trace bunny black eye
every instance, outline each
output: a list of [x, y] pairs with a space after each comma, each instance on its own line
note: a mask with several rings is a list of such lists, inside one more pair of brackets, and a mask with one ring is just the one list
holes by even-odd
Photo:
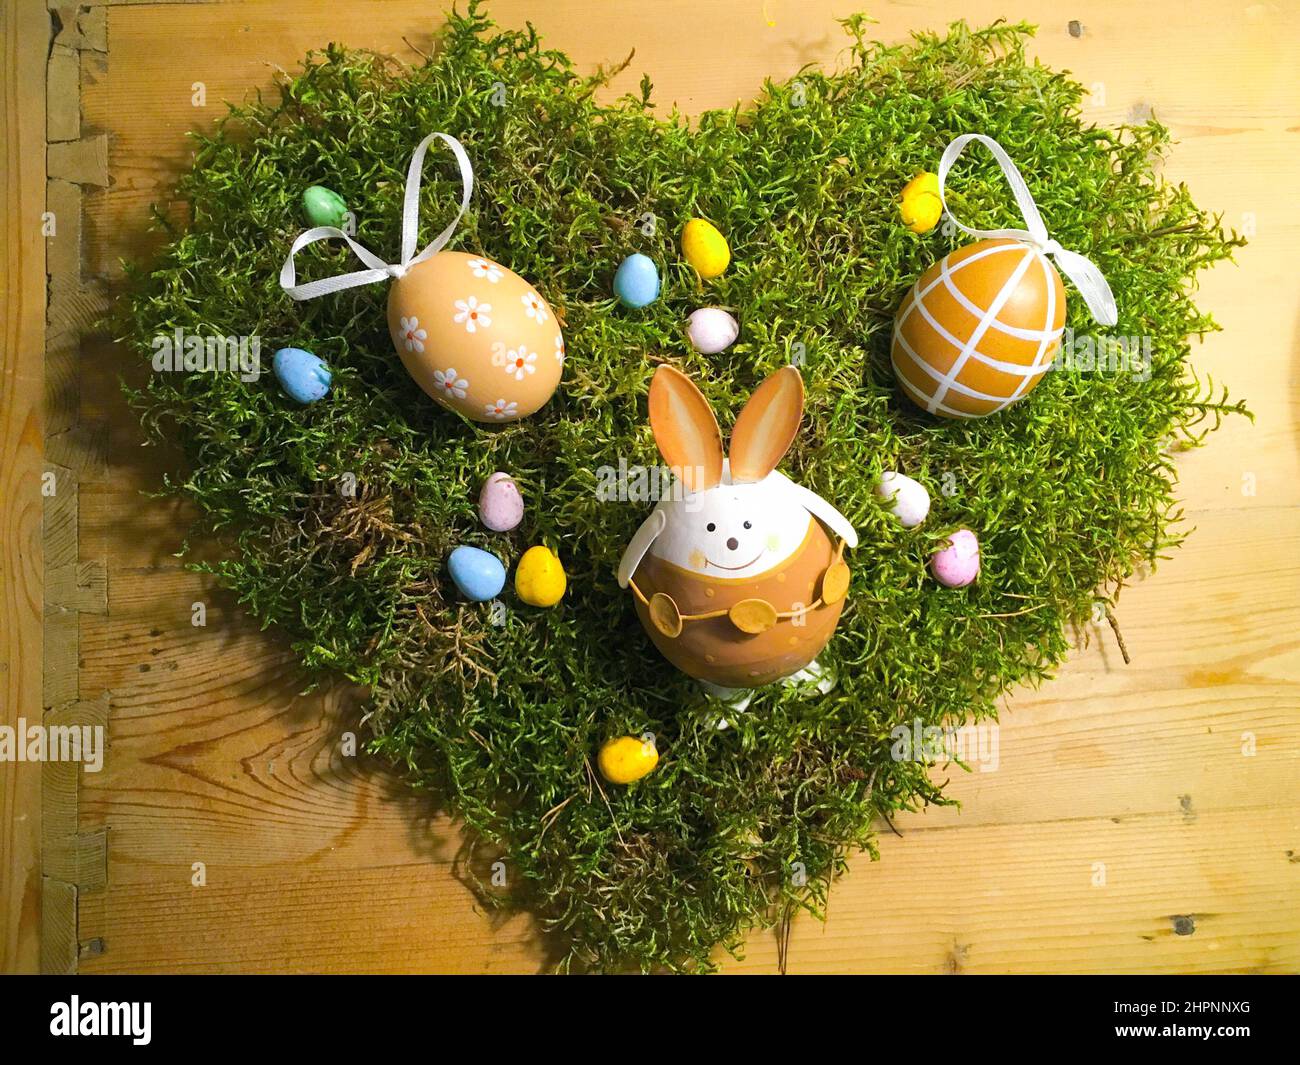
[[751, 522], [746, 520], [743, 524], [744, 529], [748, 530], [752, 528]]
[[716, 524], [711, 522], [707, 524], [706, 528], [708, 532], [712, 532], [716, 531]]

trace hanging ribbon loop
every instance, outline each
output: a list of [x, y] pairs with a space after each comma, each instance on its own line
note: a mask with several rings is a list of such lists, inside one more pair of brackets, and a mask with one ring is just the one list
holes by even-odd
[[[403, 204], [401, 239], [401, 257], [397, 263], [388, 264], [335, 226], [315, 227], [300, 234], [293, 244], [280, 272], [280, 285], [294, 300], [307, 300], [346, 289], [402, 276], [412, 267], [432, 257], [448, 243], [468, 208], [473, 190], [473, 167], [460, 141], [447, 134], [436, 132], [425, 137], [413, 152], [408, 169]], [[462, 195], [459, 210], [452, 222], [419, 253], [415, 253], [419, 220], [419, 195], [423, 164], [428, 148], [436, 138], [443, 140], [457, 158], [462, 182]], [[346, 242], [358, 259], [369, 268], [300, 284], [296, 280], [295, 255], [312, 243], [339, 238]]]
[[[957, 228], [976, 238], [1009, 238], [1029, 243], [1054, 260], [1059, 270], [1073, 281], [1094, 319], [1103, 326], [1114, 326], [1117, 321], [1117, 307], [1112, 291], [1098, 267], [1083, 255], [1065, 249], [1050, 237], [1028, 187], [1014, 162], [1000, 144], [990, 137], [978, 134], [962, 134], [949, 143], [941, 158], [938, 173], [940, 200], [948, 217]], [[996, 160], [1014, 196], [1027, 229], [978, 230], [962, 224], [948, 208], [944, 195], [946, 179], [951, 168], [971, 141], [985, 145]]]

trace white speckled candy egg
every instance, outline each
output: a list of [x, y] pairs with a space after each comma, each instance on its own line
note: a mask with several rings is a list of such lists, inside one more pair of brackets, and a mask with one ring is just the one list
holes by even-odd
[[565, 353], [563, 337], [553, 312], [542, 296], [523, 278], [489, 259], [459, 252], [442, 252], [415, 266], [391, 286], [388, 304], [388, 320], [395, 347], [408, 372], [429, 395], [477, 422], [516, 421], [542, 408], [559, 385]]
[[913, 528], [921, 524], [928, 514], [931, 503], [929, 494], [925, 487], [915, 480], [900, 473], [888, 471], [882, 474], [875, 488], [875, 493], [887, 506], [904, 527]]
[[697, 351], [707, 354], [721, 353], [737, 339], [739, 328], [736, 318], [720, 308], [709, 307], [696, 310], [688, 317], [688, 333], [691, 344]]

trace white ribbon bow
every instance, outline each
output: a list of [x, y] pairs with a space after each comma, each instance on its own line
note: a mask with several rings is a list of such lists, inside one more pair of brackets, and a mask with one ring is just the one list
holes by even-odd
[[[315, 227], [300, 234], [293, 244], [280, 273], [280, 285], [294, 300], [307, 300], [338, 291], [405, 275], [410, 268], [432, 257], [448, 243], [469, 205], [473, 186], [473, 169], [468, 156], [460, 142], [450, 135], [435, 132], [428, 135], [414, 151], [408, 169], [403, 206], [401, 259], [395, 264], [387, 263], [336, 227], [328, 226]], [[418, 232], [419, 194], [423, 161], [428, 148], [436, 137], [446, 142], [458, 161], [463, 187], [460, 208], [455, 218], [436, 238], [416, 255], [415, 248]], [[301, 284], [296, 284], [295, 255], [310, 244], [329, 239], [342, 239], [369, 269], [334, 276]]]
[[[1066, 249], [1050, 237], [1028, 188], [1015, 164], [999, 143], [987, 136], [976, 134], [963, 134], [952, 141], [945, 150], [939, 164], [938, 177], [940, 199], [949, 218], [961, 231], [978, 238], [1011, 238], [1032, 244], [1044, 254], [1052, 257], [1062, 272], [1073, 281], [1095, 320], [1103, 326], [1114, 326], [1117, 321], [1117, 307], [1112, 291], [1097, 266], [1084, 256]], [[976, 141], [988, 147], [1001, 169], [1012, 191], [1027, 229], [977, 230], [961, 224], [948, 208], [944, 198], [945, 180], [951, 168], [970, 141]]]

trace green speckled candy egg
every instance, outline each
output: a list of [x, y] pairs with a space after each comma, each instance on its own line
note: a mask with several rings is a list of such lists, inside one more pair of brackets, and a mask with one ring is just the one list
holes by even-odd
[[341, 229], [347, 217], [347, 207], [341, 196], [329, 189], [322, 186], [312, 185], [305, 190], [302, 197], [304, 213], [311, 226], [333, 226]]

